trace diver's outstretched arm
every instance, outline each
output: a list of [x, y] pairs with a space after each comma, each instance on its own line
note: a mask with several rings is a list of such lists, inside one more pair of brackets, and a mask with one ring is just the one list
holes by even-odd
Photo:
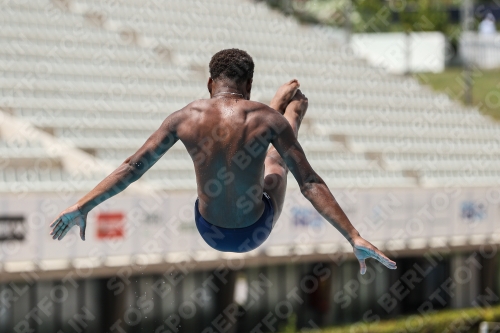
[[286, 119], [282, 117], [274, 117], [276, 118], [273, 122], [275, 131], [272, 143], [285, 162], [299, 184], [302, 193], [312, 204], [318, 212], [348, 240], [353, 247], [354, 253], [359, 262], [361, 275], [365, 273], [366, 269], [365, 259], [369, 258], [373, 258], [379, 261], [390, 269], [396, 269], [396, 263], [391, 260], [373, 245], [361, 237], [344, 212], [323, 180], [312, 168], [308, 161], [302, 148], [297, 140], [292, 128]]
[[61, 212], [57, 218], [51, 223], [50, 227], [53, 228], [50, 234], [55, 239], [62, 239], [74, 225], [79, 225], [81, 239], [85, 240], [85, 233], [87, 214], [99, 204], [124, 190], [132, 183], [137, 180], [167, 152], [178, 140], [176, 130], [178, 125], [184, 120], [185, 113], [182, 109], [173, 113], [166, 118], [158, 130], [155, 131], [138, 151], [128, 158], [115, 170], [98, 184], [96, 187], [83, 197], [74, 205]]

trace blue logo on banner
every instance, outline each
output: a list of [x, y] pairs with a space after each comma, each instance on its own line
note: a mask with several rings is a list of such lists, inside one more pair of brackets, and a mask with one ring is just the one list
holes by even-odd
[[461, 212], [461, 217], [468, 222], [473, 222], [483, 220], [486, 216], [486, 208], [484, 204], [483, 203], [479, 203], [472, 201], [466, 201], [462, 203]]
[[310, 226], [314, 228], [319, 228], [323, 222], [322, 216], [315, 210], [307, 208], [297, 207], [292, 208], [293, 222], [294, 226], [299, 227], [308, 227]]

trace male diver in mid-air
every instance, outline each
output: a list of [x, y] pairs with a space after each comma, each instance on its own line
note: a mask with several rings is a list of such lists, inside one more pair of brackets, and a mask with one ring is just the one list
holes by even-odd
[[124, 190], [128, 185], [137, 180], [179, 140], [183, 142], [194, 163], [196, 175], [198, 198], [195, 203], [195, 219], [198, 230], [205, 241], [216, 250], [231, 252], [247, 252], [260, 246], [267, 238], [282, 212], [286, 190], [288, 168], [300, 186], [301, 193], [310, 201], [317, 211], [349, 241], [360, 264], [361, 275], [366, 271], [365, 258], [375, 258], [390, 269], [396, 269], [396, 263], [359, 235], [320, 176], [312, 169], [297, 139], [299, 127], [308, 107], [308, 100], [299, 89], [299, 83], [296, 79], [286, 83], [279, 88], [269, 106], [250, 100], [254, 67], [253, 59], [244, 51], [236, 49], [226, 49], [215, 54], [209, 63], [210, 75], [208, 82], [210, 98], [195, 101], [168, 116], [161, 125], [147, 140], [141, 148], [74, 205], [63, 211], [51, 225], [53, 238], [61, 240], [74, 225], [80, 226], [80, 236], [84, 241], [87, 214], [100, 203]]

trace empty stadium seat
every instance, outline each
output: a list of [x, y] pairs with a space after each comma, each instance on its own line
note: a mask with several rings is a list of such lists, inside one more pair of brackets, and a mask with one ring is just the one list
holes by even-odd
[[[484, 184], [495, 177], [500, 169], [499, 125], [473, 109], [461, 106], [445, 95], [431, 92], [412, 78], [389, 75], [382, 69], [370, 66], [345, 45], [343, 35], [334, 29], [303, 26], [270, 10], [263, 4], [228, 0], [206, 1], [188, 0], [184, 1], [164, 0], [160, 1], [124, 0], [109, 3], [98, 0], [72, 0], [68, 9], [60, 8], [50, 1], [9, 2], [0, 14], [3, 26], [0, 36], [0, 107], [53, 135], [59, 140], [84, 150], [116, 167], [136, 151], [167, 116], [195, 99], [208, 97], [206, 86], [209, 60], [214, 52], [227, 47], [239, 47], [249, 51], [256, 63], [253, 97], [265, 103], [269, 102], [278, 86], [293, 77], [298, 78], [311, 103], [298, 139], [313, 166], [330, 186], [379, 187], [436, 186], [455, 179], [457, 183]], [[82, 190], [96, 183], [101, 175], [70, 175], [59, 157], [49, 153], [40, 144], [29, 142], [8, 143], [4, 137], [0, 142], [0, 191], [24, 186], [37, 191], [55, 189], [66, 185]], [[194, 189], [194, 171], [191, 159], [181, 144], [177, 144], [141, 180], [160, 190]], [[475, 165], [479, 173], [465, 175], [462, 166]]]

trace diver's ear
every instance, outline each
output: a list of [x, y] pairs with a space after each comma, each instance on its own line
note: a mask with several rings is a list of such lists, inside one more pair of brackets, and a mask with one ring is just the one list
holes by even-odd
[[208, 79], [207, 86], [208, 90], [210, 94], [210, 97], [212, 97], [212, 87], [213, 81], [211, 77]]
[[252, 87], [253, 79], [248, 79], [250, 80], [247, 80], [246, 88], [247, 92], [247, 98], [249, 101], [251, 92]]

